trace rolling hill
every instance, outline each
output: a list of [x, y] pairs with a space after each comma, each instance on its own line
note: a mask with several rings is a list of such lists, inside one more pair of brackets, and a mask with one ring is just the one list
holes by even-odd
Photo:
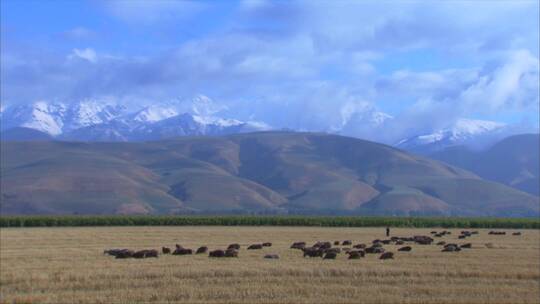
[[505, 216], [539, 216], [539, 198], [498, 183], [487, 181], [470, 172], [441, 162], [418, 156], [381, 144], [342, 136], [312, 133], [260, 132], [216, 137], [187, 137], [151, 142], [124, 143], [74, 142], [3, 142], [1, 146], [1, 210], [3, 214], [168, 214], [204, 213], [315, 214], [432, 215]]
[[539, 176], [540, 166], [539, 162], [540, 154], [540, 138], [539, 134], [523, 134], [508, 137], [498, 142], [489, 148], [481, 151], [473, 151], [464, 146], [459, 146], [445, 149], [431, 155], [431, 157], [471, 171], [483, 178], [501, 183], [510, 186], [537, 196], [540, 194], [540, 183]]

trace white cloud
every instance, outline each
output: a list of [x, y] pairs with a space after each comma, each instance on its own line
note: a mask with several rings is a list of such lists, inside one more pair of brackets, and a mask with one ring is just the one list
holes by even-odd
[[92, 49], [91, 48], [88, 48], [84, 49], [73, 49], [72, 53], [67, 57], [70, 59], [78, 58], [86, 60], [90, 62], [95, 63], [97, 62], [97, 56], [96, 52]]
[[479, 76], [475, 83], [466, 89], [462, 94], [460, 98], [467, 109], [478, 108], [488, 111], [496, 111], [511, 108], [526, 108], [534, 104], [535, 98], [538, 94], [539, 82], [539, 59], [526, 50], [518, 50], [510, 54], [506, 62], [488, 74]]

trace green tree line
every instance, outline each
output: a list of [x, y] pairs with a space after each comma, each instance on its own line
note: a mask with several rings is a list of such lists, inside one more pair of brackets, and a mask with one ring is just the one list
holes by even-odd
[[432, 227], [455, 228], [503, 228], [540, 229], [540, 219], [528, 218], [476, 218], [442, 217], [367, 217], [357, 216], [353, 217], [337, 216], [332, 217], [326, 216], [0, 216], [0, 227], [52, 227], [75, 226], [199, 226], [310, 226], [333, 227], [412, 227], [423, 228]]

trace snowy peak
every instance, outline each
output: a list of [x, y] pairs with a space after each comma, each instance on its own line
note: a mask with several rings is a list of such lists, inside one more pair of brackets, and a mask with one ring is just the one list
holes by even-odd
[[473, 141], [482, 141], [492, 136], [495, 136], [503, 131], [507, 126], [506, 124], [490, 121], [480, 120], [464, 119], [462, 118], [457, 120], [454, 124], [446, 128], [434, 130], [430, 133], [423, 134], [404, 139], [398, 142], [395, 146], [405, 149], [416, 151], [423, 151], [425, 150], [431, 152], [445, 148], [450, 146], [466, 144]]
[[57, 135], [62, 133], [63, 123], [63, 118], [66, 111], [66, 107], [64, 104], [56, 103], [48, 103], [43, 101], [39, 101], [34, 103], [6, 108], [2, 113], [2, 128], [5, 129], [16, 127], [23, 127], [35, 129], [52, 135]]
[[141, 110], [135, 113], [134, 114], [131, 119], [137, 122], [147, 122], [151, 123], [159, 121], [175, 116], [179, 114], [178, 110], [173, 107], [148, 106]]
[[2, 112], [2, 128], [5, 129], [16, 127], [25, 127], [34, 129], [56, 136], [68, 131], [109, 121], [123, 114], [126, 108], [110, 102], [95, 100], [84, 100], [68, 104], [56, 102], [39, 101], [31, 104], [20, 105], [7, 108]]
[[101, 102], [93, 100], [85, 100], [74, 104], [70, 108], [67, 116], [66, 117], [66, 125], [63, 131], [70, 131], [79, 128], [107, 122], [120, 116], [126, 113], [126, 107], [108, 102]]

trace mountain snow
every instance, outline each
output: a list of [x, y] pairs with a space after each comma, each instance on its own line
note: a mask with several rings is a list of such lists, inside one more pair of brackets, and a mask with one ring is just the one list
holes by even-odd
[[432, 132], [411, 137], [401, 140], [395, 146], [405, 149], [419, 151], [427, 151], [431, 152], [445, 148], [450, 146], [466, 144], [472, 141], [479, 141], [481, 137], [484, 140], [490, 137], [494, 137], [503, 132], [507, 125], [502, 123], [483, 120], [463, 119], [464, 118], [457, 120], [454, 124], [446, 128], [435, 130]]
[[266, 130], [271, 128], [263, 122], [251, 121], [246, 122], [234, 119], [220, 117], [218, 113], [228, 108], [214, 102], [209, 98], [203, 95], [198, 95], [193, 98], [173, 101], [158, 102], [129, 111], [126, 107], [107, 99], [88, 99], [70, 103], [51, 102], [41, 101], [33, 103], [4, 108], [0, 114], [2, 130], [18, 127], [32, 128], [62, 139], [92, 141], [92, 140], [109, 141], [152, 140], [176, 136], [199, 135], [215, 135]]
[[[230, 113], [226, 106], [216, 103], [207, 96], [198, 95], [189, 99], [180, 99], [172, 101], [158, 102], [130, 110], [110, 99], [87, 99], [76, 102], [66, 103], [41, 101], [9, 107], [2, 106], [0, 114], [2, 130], [17, 127], [32, 128], [62, 139], [92, 141], [92, 140], [109, 141], [152, 140], [176, 136], [203, 135], [218, 135], [267, 130], [272, 127], [260, 121], [243, 121], [236, 119], [220, 117], [220, 113]], [[478, 142], [494, 134], [503, 134], [508, 125], [492, 121], [465, 119], [459, 119], [453, 125], [400, 140], [395, 146], [410, 150], [437, 150], [445, 147], [474, 141]], [[341, 123], [329, 130], [334, 133], [378, 140], [369, 136], [382, 131], [395, 118], [372, 107], [361, 104], [353, 104], [341, 110]]]

